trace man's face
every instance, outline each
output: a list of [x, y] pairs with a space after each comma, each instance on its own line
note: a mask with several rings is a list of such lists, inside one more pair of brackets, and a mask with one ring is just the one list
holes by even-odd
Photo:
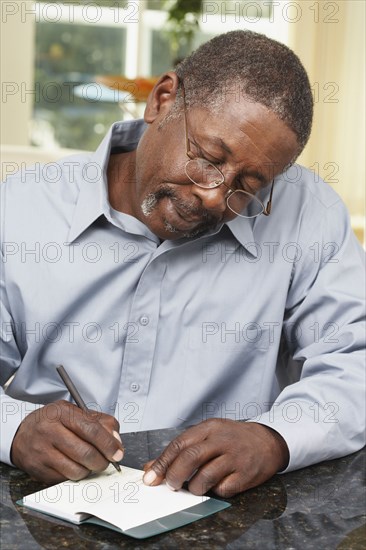
[[[183, 116], [164, 123], [166, 111], [162, 110], [149, 125], [140, 142], [136, 154], [136, 186], [130, 200], [131, 214], [141, 220], [155, 234], [162, 239], [175, 239], [183, 237], [192, 237], [213, 228], [218, 224], [232, 219], [236, 216], [226, 205], [228, 189], [225, 185], [211, 189], [203, 189], [190, 182], [185, 172], [185, 165], [188, 159], [186, 155], [185, 128]], [[239, 103], [230, 99], [219, 112], [214, 113], [199, 107], [188, 109], [188, 134], [191, 150], [195, 156], [205, 158], [219, 167], [225, 177], [225, 183], [232, 188], [243, 188], [254, 193], [270, 183], [275, 175], [281, 173], [294, 157], [298, 147], [295, 135], [277, 116], [260, 104], [244, 100]]]

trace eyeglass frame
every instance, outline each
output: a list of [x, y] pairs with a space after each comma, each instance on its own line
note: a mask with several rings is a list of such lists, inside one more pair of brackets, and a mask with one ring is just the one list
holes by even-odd
[[[186, 149], [186, 154], [189, 159], [185, 165], [185, 169], [186, 175], [194, 185], [206, 190], [214, 189], [224, 184], [228, 191], [225, 197], [227, 206], [233, 213], [240, 217], [247, 218], [254, 218], [262, 214], [269, 217], [272, 207], [272, 201], [274, 185], [274, 177], [272, 180], [269, 198], [266, 205], [254, 194], [241, 189], [233, 189], [225, 183], [225, 176], [219, 168], [206, 159], [194, 155], [190, 148], [190, 140], [188, 136], [188, 120], [185, 95], [185, 90], [183, 82], [181, 80], [181, 85], [183, 102], [185, 133]], [[201, 160], [213, 166], [222, 177], [222, 181], [216, 185], [208, 187], [201, 185], [193, 180], [188, 174], [186, 168], [187, 164], [192, 160]], [[262, 206], [263, 211], [253, 216], [242, 216], [232, 209], [229, 204], [229, 198], [236, 192], [244, 193], [250, 196], [257, 200]]]

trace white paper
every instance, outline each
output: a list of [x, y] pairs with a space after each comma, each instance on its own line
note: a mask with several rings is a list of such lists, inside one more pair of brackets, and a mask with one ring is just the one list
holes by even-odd
[[91, 514], [116, 526], [124, 531], [199, 504], [209, 498], [202, 496], [195, 496], [185, 490], [173, 491], [164, 484], [154, 487], [145, 486], [142, 481], [143, 471], [122, 466], [122, 473], [117, 472], [113, 466], [109, 466], [102, 474], [94, 474], [81, 481], [67, 481], [44, 490], [24, 497], [23, 501], [24, 505], [78, 524]]

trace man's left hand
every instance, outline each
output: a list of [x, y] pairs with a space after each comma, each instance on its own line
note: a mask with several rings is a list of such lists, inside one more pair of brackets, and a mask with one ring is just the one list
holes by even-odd
[[145, 465], [144, 482], [148, 485], [158, 485], [165, 479], [169, 487], [175, 490], [180, 489], [185, 481], [189, 481], [188, 488], [194, 495], [202, 495], [211, 489], [218, 495], [226, 498], [265, 482], [276, 473], [286, 468], [289, 458], [288, 448], [282, 436], [272, 429], [257, 423], [241, 422], [225, 419], [209, 419], [188, 429], [172, 441], [157, 459]]

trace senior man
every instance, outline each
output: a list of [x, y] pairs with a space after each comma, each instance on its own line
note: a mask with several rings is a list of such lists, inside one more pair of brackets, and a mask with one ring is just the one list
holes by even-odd
[[[155, 485], [163, 479], [175, 490], [188, 480], [191, 492], [201, 495], [211, 488], [219, 495], [229, 496], [259, 484], [275, 474], [354, 452], [364, 444], [363, 313], [363, 254], [351, 230], [347, 211], [336, 193], [310, 171], [293, 164], [309, 138], [312, 118], [312, 97], [308, 78], [298, 58], [287, 47], [254, 32], [236, 31], [216, 37], [160, 78], [146, 103], [145, 120], [115, 123], [95, 154], [70, 157], [55, 164], [12, 176], [3, 186], [3, 333], [1, 379], [6, 388], [2, 398], [2, 460], [21, 468], [35, 478], [52, 483], [68, 478], [79, 479], [106, 467], [109, 461], [122, 459], [124, 449], [117, 433], [175, 426], [187, 427], [146, 470], [145, 483]], [[92, 412], [86, 414], [76, 408], [56, 372], [57, 364], [63, 363]]]

